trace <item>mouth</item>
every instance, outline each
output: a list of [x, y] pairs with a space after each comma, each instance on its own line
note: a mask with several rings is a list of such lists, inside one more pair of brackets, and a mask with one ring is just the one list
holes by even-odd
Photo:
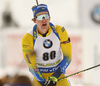
[[42, 26], [46, 26], [48, 24], [45, 23], [43, 24], [42, 25]]

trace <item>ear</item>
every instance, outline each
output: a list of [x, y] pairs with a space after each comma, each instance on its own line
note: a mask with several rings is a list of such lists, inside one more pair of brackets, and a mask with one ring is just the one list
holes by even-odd
[[35, 23], [36, 23], [36, 19], [34, 18], [31, 20]]

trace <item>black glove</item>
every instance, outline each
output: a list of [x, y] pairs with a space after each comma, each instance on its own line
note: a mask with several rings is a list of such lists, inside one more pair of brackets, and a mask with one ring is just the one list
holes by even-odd
[[56, 84], [58, 80], [56, 77], [52, 76], [48, 77], [43, 86], [56, 86]]

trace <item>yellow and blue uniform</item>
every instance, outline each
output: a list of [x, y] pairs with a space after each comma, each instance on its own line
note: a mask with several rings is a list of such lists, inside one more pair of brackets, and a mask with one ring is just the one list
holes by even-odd
[[[32, 73], [34, 77], [33, 82], [35, 86], [41, 86], [42, 83], [40, 82], [44, 82], [47, 78], [48, 77], [50, 77], [58, 68], [59, 66], [61, 69], [62, 74], [57, 78], [59, 79], [65, 76], [65, 71], [69, 64], [70, 64], [71, 60], [71, 44], [72, 43], [68, 42], [68, 38], [69, 38], [67, 33], [65, 29], [64, 28], [64, 27], [57, 25], [55, 26], [51, 23], [49, 23], [49, 29], [47, 35], [46, 33], [46, 37], [44, 37], [40, 34], [38, 32], [38, 28], [36, 24], [33, 29], [29, 31], [23, 36], [22, 43], [23, 55], [29, 67], [30, 72]], [[56, 86], [62, 86], [60, 85], [66, 86], [70, 86], [67, 80], [68, 79], [64, 79], [60, 81], [58, 81]]]

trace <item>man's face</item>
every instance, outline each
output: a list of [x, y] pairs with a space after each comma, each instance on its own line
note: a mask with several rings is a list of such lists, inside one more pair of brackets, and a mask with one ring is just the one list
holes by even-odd
[[[38, 30], [42, 30], [46, 31], [50, 28], [49, 27], [50, 15], [48, 19], [45, 19], [45, 17], [42, 18], [42, 20], [40, 20], [37, 18], [36, 19], [34, 22], [37, 24]], [[41, 12], [35, 15], [38, 17], [39, 16], [43, 14], [48, 14], [48, 12]]]

